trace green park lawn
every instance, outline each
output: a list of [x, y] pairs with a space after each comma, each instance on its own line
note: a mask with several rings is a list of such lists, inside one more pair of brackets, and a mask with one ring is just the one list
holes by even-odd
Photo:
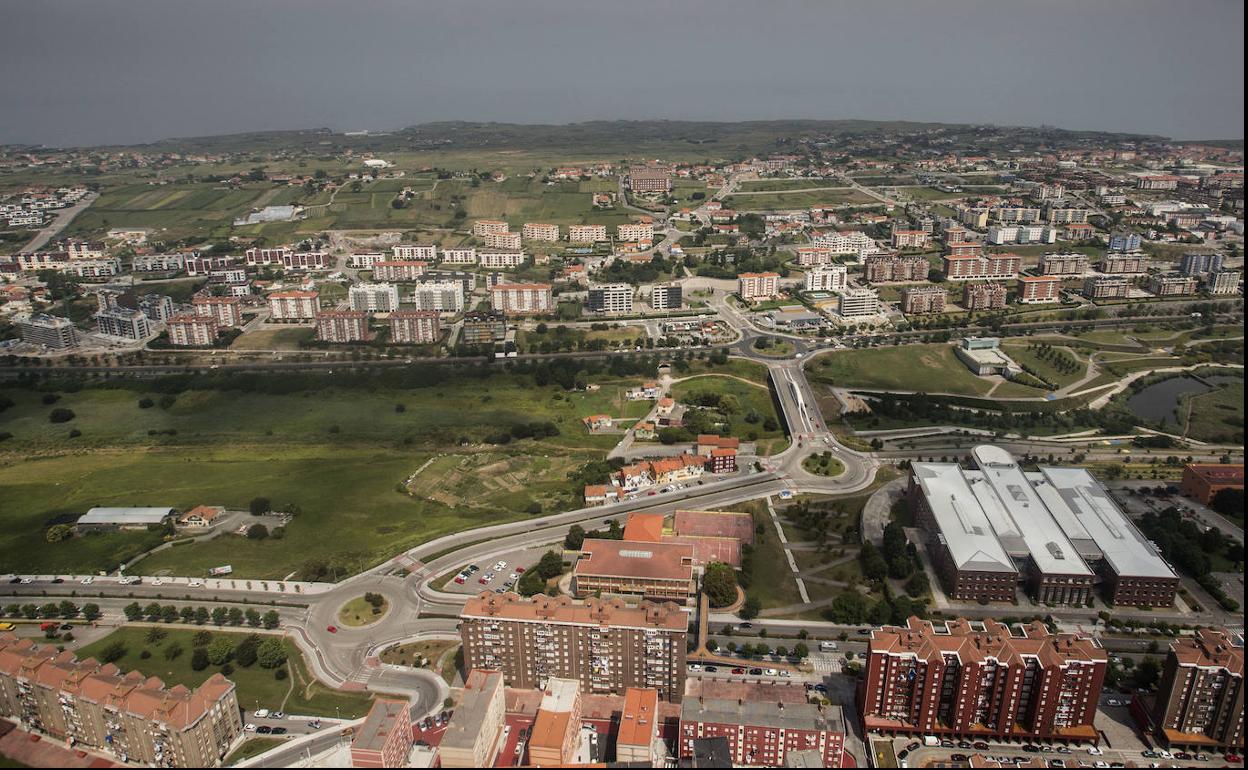
[[1244, 434], [1245, 400], [1244, 381], [1241, 379], [1234, 382], [1221, 385], [1215, 390], [1190, 397], [1191, 407], [1186, 435], [1197, 440], [1224, 443], [1242, 443]]
[[812, 378], [838, 387], [956, 394], [963, 395], [985, 395], [991, 388], [993, 383], [973, 375], [957, 358], [951, 346], [942, 344], [930, 344], [838, 351], [820, 356], [807, 366], [808, 372]]
[[[286, 640], [284, 644], [287, 650], [287, 678], [278, 680], [273, 670], [263, 668], [257, 663], [248, 667], [234, 666], [228, 678], [236, 684], [238, 704], [248, 710], [258, 707], [283, 710], [292, 715], [353, 718], [365, 716], [374, 696], [333, 690], [311, 678], [299, 650], [292, 641]], [[221, 666], [211, 665], [201, 671], [195, 671], [191, 665], [195, 636], [199, 631], [183, 628], [161, 628], [165, 635], [159, 642], [147, 642], [149, 627], [126, 626], [77, 651], [79, 658], [100, 657], [105, 649], [118, 642], [124, 645], [126, 653], [113, 662], [124, 671], [138, 670], [145, 675], [159, 677], [169, 688], [180, 684], [190, 688], [197, 687], [215, 673], [221, 672]], [[226, 632], [206, 627], [212, 638], [225, 637], [237, 643], [247, 637], [246, 633]], [[171, 659], [166, 656], [166, 649], [181, 647], [182, 653]], [[151, 654], [148, 658], [141, 657], [144, 650]]]
[[[1003, 350], [1020, 365], [1025, 365], [1038, 374], [1046, 381], [1061, 387], [1078, 381], [1087, 374], [1087, 363], [1080, 355], [1066, 348], [1054, 346], [1053, 351], [1048, 358], [1042, 358], [1038, 349], [1029, 348], [1028, 343], [1004, 343]], [[1059, 368], [1056, 363], [1063, 360], [1068, 361], [1073, 359], [1077, 365], [1072, 369]]]

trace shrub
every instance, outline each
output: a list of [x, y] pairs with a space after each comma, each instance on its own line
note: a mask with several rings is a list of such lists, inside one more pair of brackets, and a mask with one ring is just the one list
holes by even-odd
[[155, 402], [150, 398], [141, 398], [138, 402], [138, 407], [141, 409], [147, 409], [151, 408], [155, 406]]
[[72, 410], [67, 408], [54, 408], [49, 414], [49, 421], [52, 423], [64, 423], [73, 420], [76, 416]]

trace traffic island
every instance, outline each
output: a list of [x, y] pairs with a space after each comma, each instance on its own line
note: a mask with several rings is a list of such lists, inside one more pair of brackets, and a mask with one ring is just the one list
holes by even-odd
[[380, 621], [389, 611], [389, 603], [381, 594], [368, 593], [347, 602], [339, 609], [338, 620], [341, 625], [347, 627], [363, 627]]
[[802, 460], [802, 466], [805, 471], [814, 475], [829, 477], [841, 476], [845, 470], [844, 464], [830, 452], [825, 452], [809, 455]]

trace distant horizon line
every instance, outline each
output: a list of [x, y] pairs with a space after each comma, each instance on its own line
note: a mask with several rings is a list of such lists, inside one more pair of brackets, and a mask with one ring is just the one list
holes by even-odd
[[28, 147], [46, 150], [64, 150], [143, 146], [257, 135], [273, 135], [321, 132], [348, 137], [357, 136], [387, 136], [426, 126], [462, 124], [479, 126], [562, 127], [596, 124], [651, 124], [658, 123], [677, 124], [734, 125], [799, 123], [812, 124], [895, 124], [919, 126], [958, 127], [986, 127], [1005, 130], [1050, 130], [1073, 134], [1100, 134], [1190, 144], [1244, 142], [1244, 137], [1232, 137], [1188, 139], [1149, 133], [1137, 133], [1113, 130], [1070, 128], [1046, 124], [1033, 125], [984, 122], [957, 123], [911, 119], [842, 118], [810, 118], [787, 117], [777, 118], [729, 120], [710, 120], [679, 118], [600, 118], [560, 122], [542, 122], [450, 119], [432, 120], [388, 128], [335, 128], [327, 126], [241, 130], [224, 133], [172, 136], [144, 141], [57, 145], [32, 141], [10, 140], [0, 141], [0, 147]]

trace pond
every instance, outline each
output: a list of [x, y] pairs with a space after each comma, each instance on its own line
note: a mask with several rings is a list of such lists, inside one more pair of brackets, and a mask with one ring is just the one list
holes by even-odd
[[1190, 376], [1177, 376], [1154, 383], [1133, 394], [1127, 401], [1127, 407], [1136, 416], [1153, 423], [1161, 422], [1170, 427], [1179, 427], [1183, 423], [1175, 413], [1183, 395], [1205, 393], [1224, 383], [1236, 382], [1239, 378], [1227, 375], [1216, 375], [1198, 378]]

